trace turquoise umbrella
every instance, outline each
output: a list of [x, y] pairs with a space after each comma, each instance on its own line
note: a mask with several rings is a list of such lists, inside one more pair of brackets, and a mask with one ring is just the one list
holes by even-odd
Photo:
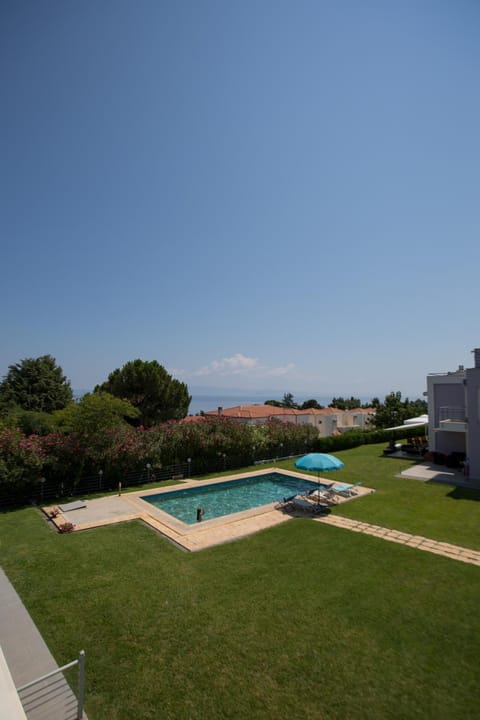
[[[344, 465], [344, 463], [333, 455], [322, 453], [310, 453], [298, 459], [294, 464], [297, 468], [312, 471], [317, 471], [319, 483], [320, 485], [320, 472], [324, 472], [341, 469]], [[317, 493], [317, 497], [319, 501], [319, 497]]]

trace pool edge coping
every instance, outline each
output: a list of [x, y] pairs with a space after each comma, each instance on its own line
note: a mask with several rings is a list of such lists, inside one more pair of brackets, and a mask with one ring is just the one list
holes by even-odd
[[[57, 528], [64, 522], [74, 522], [74, 532], [82, 531], [135, 520], [141, 521], [177, 546], [188, 551], [196, 551], [242, 538], [294, 518], [295, 515], [285, 514], [276, 508], [278, 501], [189, 525], [181, 521], [144, 500], [145, 496], [156, 495], [228, 482], [248, 477], [256, 477], [276, 472], [280, 474], [322, 484], [332, 485], [336, 482], [326, 478], [277, 467], [273, 465], [261, 469], [201, 480], [188, 479], [166, 487], [158, 487], [105, 496], [87, 502], [93, 503], [97, 500], [119, 499], [125, 506], [125, 514], [103, 519], [97, 519], [84, 523], [79, 522], [77, 517], [71, 518], [72, 513], [63, 513], [51, 521]], [[363, 486], [360, 496], [373, 491]], [[47, 516], [50, 508], [42, 508]], [[355, 498], [344, 498], [342, 503]], [[82, 513], [81, 509], [74, 513]]]

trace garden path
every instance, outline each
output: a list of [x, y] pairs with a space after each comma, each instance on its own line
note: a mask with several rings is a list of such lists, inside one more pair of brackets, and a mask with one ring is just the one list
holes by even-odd
[[374, 536], [384, 540], [409, 546], [414, 548], [474, 565], [480, 566], [480, 552], [475, 550], [443, 542], [433, 540], [426, 537], [407, 533], [336, 515], [332, 514], [321, 518], [316, 518], [317, 521], [344, 529]]

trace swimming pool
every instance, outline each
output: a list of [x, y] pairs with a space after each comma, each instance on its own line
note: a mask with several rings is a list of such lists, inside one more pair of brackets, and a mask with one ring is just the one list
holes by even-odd
[[200, 506], [204, 511], [203, 520], [207, 520], [269, 504], [296, 494], [305, 494], [319, 487], [318, 482], [304, 479], [282, 473], [273, 472], [209, 485], [162, 493], [154, 495], [142, 496], [142, 500], [150, 503], [187, 524], [193, 524], [197, 522], [197, 510]]

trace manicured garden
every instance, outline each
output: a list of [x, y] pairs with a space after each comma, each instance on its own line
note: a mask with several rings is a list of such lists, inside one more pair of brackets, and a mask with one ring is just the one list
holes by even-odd
[[[407, 532], [426, 536], [430, 538], [480, 550], [480, 490], [453, 487], [445, 484], [419, 481], [396, 477], [401, 472], [414, 464], [410, 461], [385, 457], [382, 453], [384, 444], [376, 445], [362, 445], [351, 450], [336, 452], [336, 456], [345, 462], [345, 468], [324, 477], [340, 482], [361, 483], [378, 491], [358, 502], [349, 502], [338, 507], [334, 512], [348, 517]], [[294, 469], [293, 460], [281, 464]]]
[[[242, 540], [193, 554], [182, 552], [151, 530], [137, 522], [63, 536], [54, 533], [36, 509], [28, 508], [0, 515], [0, 561], [60, 663], [72, 659], [82, 647], [87, 654], [86, 707], [90, 720], [244, 718], [351, 720], [394, 718], [447, 720], [476, 717], [478, 710], [478, 663], [480, 658], [479, 567], [299, 518]], [[472, 547], [479, 547], [478, 517], [480, 493], [395, 478], [395, 474], [410, 463], [381, 457], [382, 446], [370, 445], [338, 453], [346, 467], [331, 477], [343, 481], [360, 481], [378, 491], [373, 495], [337, 508], [334, 512]]]

